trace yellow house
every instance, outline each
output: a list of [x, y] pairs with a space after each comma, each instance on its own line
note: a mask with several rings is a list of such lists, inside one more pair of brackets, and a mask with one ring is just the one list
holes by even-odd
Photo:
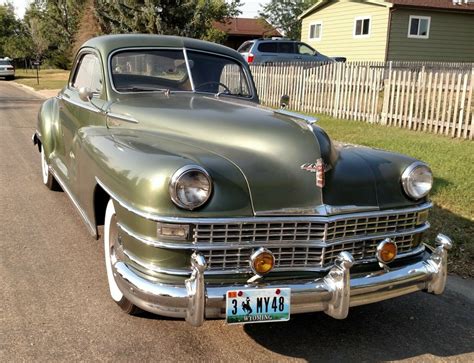
[[390, 60], [409, 61], [421, 61], [474, 62], [474, 4], [465, 0], [325, 0], [319, 0], [299, 17], [302, 21], [301, 40], [325, 55], [346, 57], [348, 61], [386, 61]]

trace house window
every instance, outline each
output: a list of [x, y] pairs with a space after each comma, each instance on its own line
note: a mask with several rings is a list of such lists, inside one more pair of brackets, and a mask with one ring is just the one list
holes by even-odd
[[430, 25], [431, 17], [419, 16], [410, 16], [409, 20], [408, 35], [409, 38], [413, 38], [428, 39], [429, 37]]
[[322, 38], [322, 22], [314, 22], [316, 23], [311, 23], [309, 26], [309, 39], [312, 40], [321, 40]]
[[357, 17], [355, 18], [354, 29], [354, 37], [370, 37], [371, 19], [368, 15], [364, 17]]

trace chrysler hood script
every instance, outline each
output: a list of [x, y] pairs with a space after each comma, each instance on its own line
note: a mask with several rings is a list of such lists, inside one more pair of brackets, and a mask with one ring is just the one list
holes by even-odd
[[316, 186], [320, 188], [323, 188], [325, 184], [325, 166], [323, 161], [322, 158], [316, 159], [316, 163], [308, 163], [301, 165], [300, 169], [305, 170], [314, 173], [316, 173]]

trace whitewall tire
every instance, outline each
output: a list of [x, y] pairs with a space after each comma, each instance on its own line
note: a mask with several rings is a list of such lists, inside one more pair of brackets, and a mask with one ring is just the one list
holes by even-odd
[[49, 168], [43, 146], [41, 144], [41, 162], [42, 180], [43, 184], [49, 189], [52, 190], [60, 190], [60, 186], [59, 185], [49, 170]]

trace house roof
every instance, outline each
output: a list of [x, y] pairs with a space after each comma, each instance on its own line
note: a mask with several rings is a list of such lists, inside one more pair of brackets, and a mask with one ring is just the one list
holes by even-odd
[[[456, 4], [451, 0], [364, 0], [353, 1], [356, 2], [362, 2], [389, 7], [413, 7], [446, 10], [474, 11], [474, 2], [471, 0], [466, 4], [466, 0], [460, 0], [461, 4]], [[335, 0], [318, 0], [315, 4], [310, 7], [299, 16], [299, 20], [311, 14], [321, 7]]]
[[224, 32], [229, 35], [236, 35], [259, 36], [281, 36], [281, 33], [272, 27], [267, 21], [263, 19], [247, 18], [230, 18], [224, 23], [214, 22], [214, 27]]
[[461, 10], [474, 11], [474, 2], [467, 3], [463, 0], [460, 4], [456, 4], [451, 0], [386, 0], [397, 6], [406, 6], [417, 7], [442, 9], [455, 10]]

